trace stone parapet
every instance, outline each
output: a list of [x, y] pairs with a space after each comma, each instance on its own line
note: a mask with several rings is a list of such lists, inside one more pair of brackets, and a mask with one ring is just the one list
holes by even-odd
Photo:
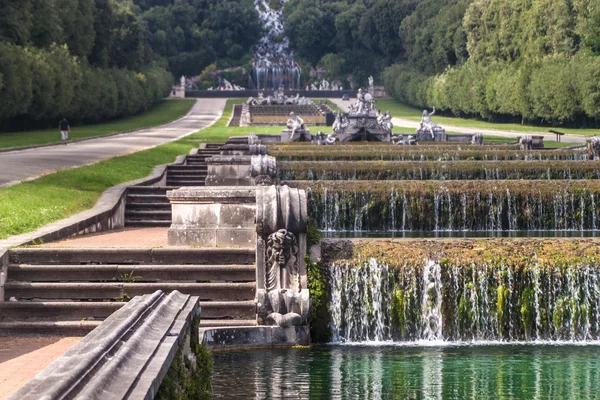
[[311, 343], [309, 326], [293, 326], [285, 328], [274, 326], [261, 326], [259, 327], [226, 327], [220, 328], [200, 329], [200, 340], [207, 348], [216, 350], [222, 349], [269, 347], [309, 346]]
[[[147, 399], [154, 398], [164, 378], [174, 362], [182, 362], [175, 357], [179, 351], [186, 358], [195, 359], [194, 345], [197, 341], [198, 318], [200, 311], [198, 298], [176, 292], [166, 295], [159, 290], [153, 294], [136, 297], [109, 317], [93, 331], [63, 355], [52, 363], [12, 396], [12, 400], [73, 398], [110, 400], [115, 399]], [[184, 364], [176, 368], [189, 369]]]
[[[252, 186], [256, 185], [256, 178], [261, 177], [261, 182], [265, 182], [265, 179], [273, 181], [276, 176], [276, 161], [274, 157], [263, 155], [248, 156], [242, 155], [224, 155], [220, 156], [216, 156], [206, 159], [207, 167], [207, 171], [206, 186]], [[251, 145], [248, 147], [259, 146], [265, 147], [261, 145]]]

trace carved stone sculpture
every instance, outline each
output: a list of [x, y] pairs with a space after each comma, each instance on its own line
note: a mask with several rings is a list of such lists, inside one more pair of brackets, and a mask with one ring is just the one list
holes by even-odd
[[369, 76], [368, 80], [369, 86], [369, 87], [373, 87], [374, 85], [374, 80], [373, 76]]
[[333, 131], [339, 134], [340, 133], [349, 126], [349, 122], [347, 117], [343, 114], [340, 112], [336, 112], [335, 116], [336, 114], [335, 120], [332, 127]]
[[483, 145], [483, 134], [481, 133], [475, 133], [472, 138], [472, 139], [471, 143], [474, 145]]
[[298, 263], [298, 243], [294, 234], [284, 229], [281, 229], [268, 236], [267, 245], [267, 257], [266, 264], [268, 269], [266, 279], [266, 288], [268, 292], [284, 288], [290, 289], [295, 292], [299, 292]]
[[316, 133], [312, 142], [312, 143], [316, 145], [333, 145], [337, 142], [338, 138], [336, 137], [335, 133], [331, 134], [326, 134], [320, 131]]
[[380, 128], [386, 132], [391, 133], [393, 128], [393, 124], [392, 119], [389, 110], [378, 116], [378, 123]]
[[531, 136], [530, 135], [526, 135], [521, 137], [520, 136], [519, 143], [520, 150], [531, 150], [533, 147], [533, 140]]
[[588, 144], [588, 148], [589, 158], [592, 160], [598, 160], [600, 157], [600, 137], [593, 137], [586, 143]]
[[415, 136], [411, 135], [405, 136], [401, 134], [396, 134], [398, 135], [392, 135], [391, 140], [394, 145], [412, 145], [416, 144], [416, 141]]
[[431, 139], [435, 139], [435, 132], [436, 128], [441, 128], [440, 126], [435, 123], [430, 119], [432, 115], [434, 115], [436, 111], [434, 106], [433, 110], [430, 114], [427, 110], [424, 110], [420, 124], [420, 130], [425, 130], [431, 133]]
[[282, 133], [282, 142], [307, 141], [311, 141], [310, 131], [305, 127], [303, 119], [298, 115], [291, 112], [288, 120], [286, 125], [287, 125], [288, 130], [284, 130]]

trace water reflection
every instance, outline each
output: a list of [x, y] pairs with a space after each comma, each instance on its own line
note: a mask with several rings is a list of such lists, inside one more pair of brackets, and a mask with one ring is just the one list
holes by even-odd
[[483, 346], [450, 346], [438, 347], [394, 346], [317, 346], [311, 349], [282, 349], [221, 352], [213, 354], [214, 364], [213, 390], [215, 398], [240, 399], [277, 399], [281, 398], [320, 399], [483, 399], [597, 399], [600, 392], [600, 346], [544, 345], [487, 345]]

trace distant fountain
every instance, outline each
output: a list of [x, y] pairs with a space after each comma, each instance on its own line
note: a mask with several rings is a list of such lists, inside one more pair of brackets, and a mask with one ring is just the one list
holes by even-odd
[[[289, 42], [288, 38], [284, 36], [283, 23], [283, 10], [273, 10], [266, 0], [255, 0], [255, 7], [258, 12], [261, 22], [265, 29], [265, 32], [263, 36], [255, 47], [254, 61], [249, 84], [256, 89], [272, 89], [280, 87], [282, 85], [290, 89], [301, 89], [300, 82], [301, 70], [297, 63], [294, 61], [293, 52], [289, 47]], [[283, 4], [289, 0], [282, 0]]]

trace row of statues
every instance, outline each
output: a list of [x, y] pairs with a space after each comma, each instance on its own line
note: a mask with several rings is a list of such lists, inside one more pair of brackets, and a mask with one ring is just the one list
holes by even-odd
[[304, 97], [300, 97], [299, 92], [294, 96], [289, 97], [285, 96], [284, 89], [281, 87], [274, 92], [273, 96], [269, 96], [265, 97], [263, 92], [259, 92], [257, 98], [250, 97], [245, 104], [252, 105], [307, 105], [312, 104], [311, 100]]

